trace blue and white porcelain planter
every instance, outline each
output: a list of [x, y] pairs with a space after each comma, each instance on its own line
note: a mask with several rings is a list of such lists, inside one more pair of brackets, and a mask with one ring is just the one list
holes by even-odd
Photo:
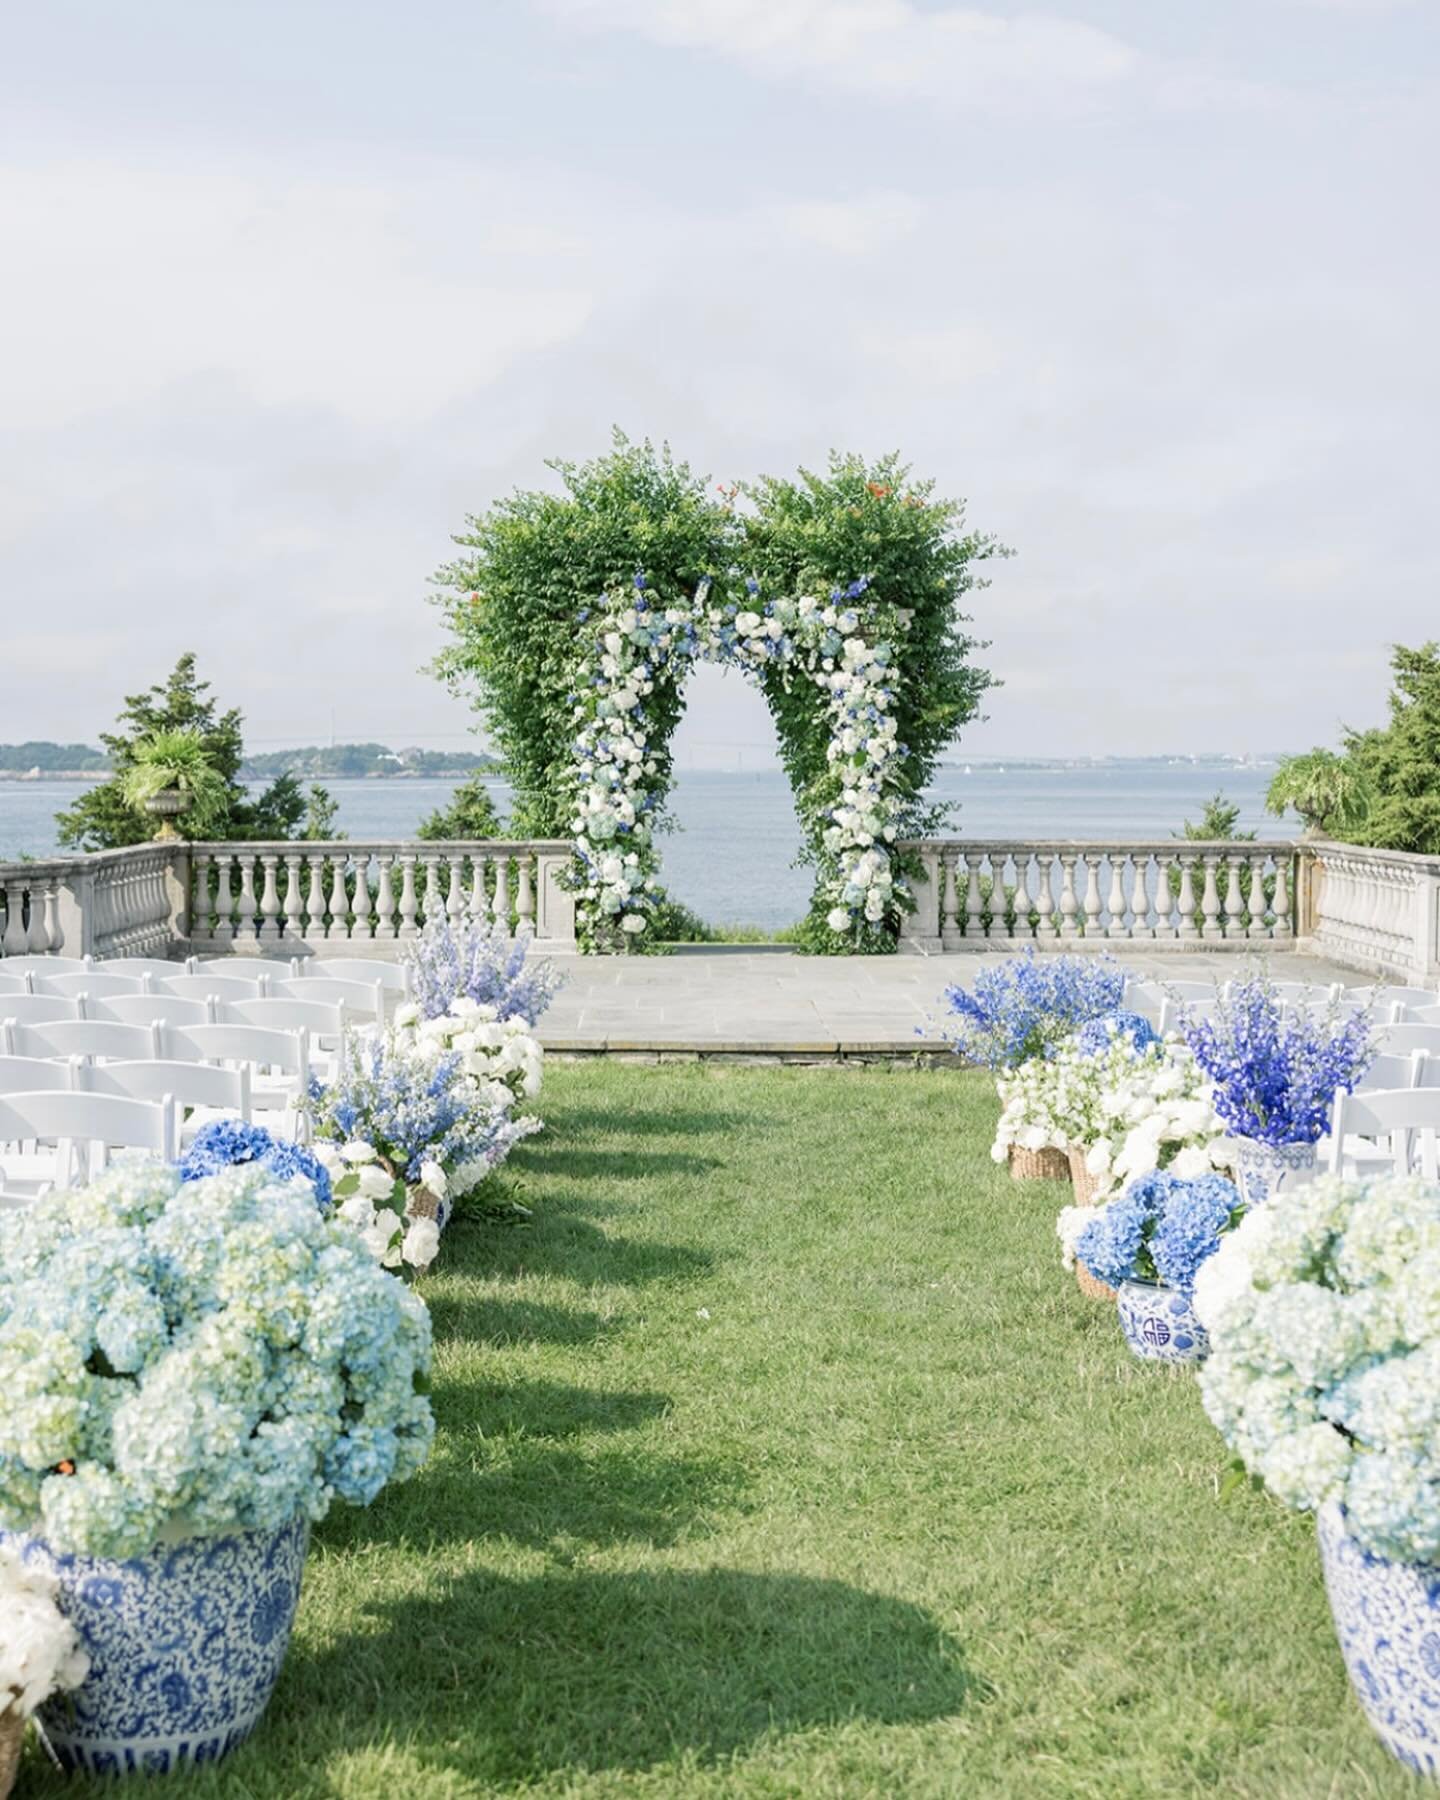
[[1232, 1136], [1225, 1141], [1233, 1153], [1233, 1172], [1236, 1184], [1248, 1209], [1265, 1204], [1287, 1183], [1297, 1185], [1312, 1178], [1317, 1162], [1317, 1143], [1309, 1142], [1274, 1145], [1241, 1136]]
[[1187, 1297], [1175, 1289], [1148, 1282], [1133, 1280], [1122, 1283], [1117, 1291], [1117, 1308], [1122, 1329], [1133, 1354], [1143, 1359], [1182, 1364], [1200, 1361], [1208, 1352], [1208, 1338]]
[[125, 1561], [56, 1554], [40, 1539], [0, 1534], [24, 1559], [54, 1575], [59, 1583], [58, 1605], [78, 1630], [93, 1663], [83, 1685], [41, 1707], [39, 1719], [64, 1765], [93, 1774], [158, 1773], [218, 1759], [248, 1737], [265, 1709], [285, 1658], [298, 1601], [309, 1532], [308, 1520], [298, 1518], [278, 1531], [255, 1531], [165, 1543], [146, 1555]]
[[1333, 1618], [1351, 1683], [1372, 1727], [1392, 1754], [1417, 1773], [1440, 1778], [1440, 1566], [1396, 1563], [1365, 1550], [1347, 1531], [1342, 1507], [1332, 1501], [1316, 1516], [1323, 1569]]

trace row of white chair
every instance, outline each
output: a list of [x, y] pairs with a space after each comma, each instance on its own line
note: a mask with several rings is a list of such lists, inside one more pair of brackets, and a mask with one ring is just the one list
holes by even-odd
[[344, 1001], [259, 995], [237, 1000], [139, 993], [98, 1000], [83, 994], [74, 997], [22, 994], [0, 996], [0, 1023], [39, 1024], [69, 1020], [104, 1021], [145, 1026], [154, 1023], [179, 1027], [218, 1023], [250, 1024], [284, 1030], [309, 1030], [314, 1037], [337, 1041], [352, 1020]]
[[1335, 1095], [1329, 1136], [1322, 1144], [1321, 1163], [1329, 1172], [1353, 1175], [1387, 1173], [1420, 1175], [1429, 1180], [1440, 1178], [1440, 1085], [1407, 1085]]
[[135, 976], [93, 971], [44, 976], [28, 972], [10, 979], [0, 973], [0, 1009], [12, 1001], [36, 997], [85, 998], [96, 1001], [142, 996], [241, 1001], [270, 997], [342, 1002], [357, 1015], [383, 1021], [387, 1003], [387, 991], [383, 984], [338, 977], [304, 978], [280, 981], [263, 974], [252, 981], [205, 972], [159, 978], [143, 972]]
[[179, 1152], [178, 1109], [172, 1095], [149, 1099], [111, 1092], [80, 1091], [74, 1088], [75, 1069], [62, 1064], [43, 1065], [56, 1072], [53, 1085], [0, 1095], [0, 1145], [33, 1146], [0, 1156], [0, 1209], [15, 1209], [51, 1188], [65, 1188], [93, 1178], [105, 1165], [113, 1148], [140, 1150], [173, 1163]]
[[407, 965], [364, 958], [297, 957], [288, 959], [243, 956], [189, 957], [181, 961], [144, 957], [99, 958], [27, 953], [0, 960], [0, 975], [17, 976], [26, 974], [46, 976], [92, 972], [133, 976], [145, 974], [161, 979], [190, 974], [211, 973], [255, 982], [262, 976], [275, 980], [319, 978], [352, 979], [372, 984], [377, 982], [390, 992], [409, 995], [410, 975]]

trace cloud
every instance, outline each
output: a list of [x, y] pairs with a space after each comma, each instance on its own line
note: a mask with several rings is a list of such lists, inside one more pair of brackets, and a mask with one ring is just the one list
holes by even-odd
[[926, 11], [906, 0], [538, 0], [543, 12], [588, 32], [628, 31], [665, 46], [715, 53], [771, 79], [808, 81], [849, 92], [890, 98], [919, 97], [956, 104], [1048, 99], [1105, 90], [1135, 74], [1142, 63], [1137, 50], [1098, 28], [1047, 14], [1007, 17], [970, 7]]

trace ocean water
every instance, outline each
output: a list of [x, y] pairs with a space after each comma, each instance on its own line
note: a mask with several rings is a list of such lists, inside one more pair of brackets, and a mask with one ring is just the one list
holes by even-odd
[[[1042, 839], [1166, 838], [1179, 830], [1184, 819], [1197, 819], [1207, 798], [1219, 790], [1241, 807], [1241, 828], [1264, 836], [1292, 834], [1297, 822], [1273, 820], [1262, 809], [1270, 769], [1215, 763], [1011, 769], [990, 765], [941, 769], [931, 791], [934, 801], [956, 804], [955, 832], [961, 836]], [[807, 870], [793, 866], [801, 841], [787, 781], [779, 770], [749, 772], [687, 771], [678, 776], [670, 803], [677, 830], [662, 840], [662, 878], [673, 894], [712, 922], [747, 922], [773, 929], [803, 915], [812, 885]], [[342, 780], [325, 783], [338, 804], [341, 828], [353, 839], [411, 836], [420, 819], [447, 801], [455, 783], [445, 780]], [[72, 802], [80, 783], [0, 781], [0, 861], [55, 853], [54, 813]], [[503, 814], [508, 797], [502, 781], [494, 785]]]

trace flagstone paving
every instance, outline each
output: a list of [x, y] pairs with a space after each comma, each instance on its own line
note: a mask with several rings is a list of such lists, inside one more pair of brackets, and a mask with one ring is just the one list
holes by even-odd
[[[554, 1051], [636, 1053], [693, 1051], [698, 1053], [881, 1054], [942, 1048], [943, 991], [954, 982], [969, 985], [984, 967], [1003, 958], [978, 954], [836, 958], [805, 957], [791, 952], [699, 946], [664, 957], [556, 957], [567, 981], [542, 1022], [541, 1038]], [[1240, 955], [1157, 953], [1117, 945], [1116, 954], [1126, 967], [1152, 980], [1225, 980], [1241, 975], [1258, 964]], [[1277, 978], [1362, 985], [1371, 978], [1309, 956], [1286, 953], [1268, 959]]]

